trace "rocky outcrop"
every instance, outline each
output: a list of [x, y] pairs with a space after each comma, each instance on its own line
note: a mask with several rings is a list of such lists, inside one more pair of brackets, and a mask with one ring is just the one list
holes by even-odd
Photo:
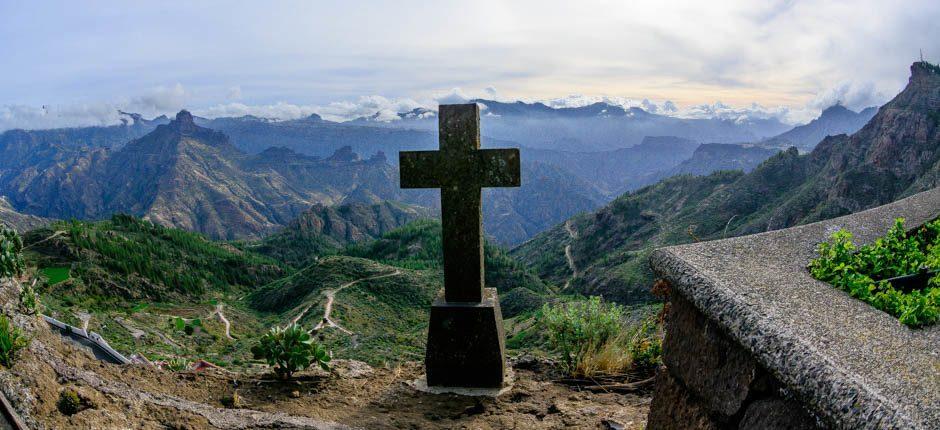
[[706, 175], [719, 170], [738, 170], [749, 172], [779, 151], [775, 149], [770, 149], [752, 145], [708, 143], [700, 146], [696, 149], [690, 158], [684, 161], [674, 168], [659, 174], [660, 179], [681, 174], [698, 175]]
[[0, 226], [12, 229], [20, 233], [47, 225], [53, 221], [51, 220], [31, 215], [21, 214], [13, 209], [4, 197], [0, 196]]

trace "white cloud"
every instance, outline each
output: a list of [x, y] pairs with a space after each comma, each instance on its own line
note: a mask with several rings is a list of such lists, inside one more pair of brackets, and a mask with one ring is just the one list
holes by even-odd
[[872, 106], [877, 106], [885, 103], [888, 98], [881, 92], [877, 90], [873, 82], [843, 82], [833, 87], [829, 88], [818, 94], [810, 102], [808, 106], [815, 109], [822, 110], [835, 104], [840, 103], [846, 107], [857, 111]]
[[458, 88], [453, 88], [450, 92], [434, 97], [434, 101], [438, 104], [456, 104], [465, 103], [472, 99], [472, 97], [466, 94], [462, 89]]
[[144, 95], [132, 98], [127, 105], [128, 108], [139, 112], [162, 112], [162, 113], [178, 111], [183, 108], [190, 99], [190, 95], [182, 84], [178, 83], [169, 87], [158, 87], [154, 88]]

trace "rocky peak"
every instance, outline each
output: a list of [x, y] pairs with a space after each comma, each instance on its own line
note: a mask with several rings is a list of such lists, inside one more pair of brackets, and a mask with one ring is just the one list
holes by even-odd
[[912, 82], [919, 79], [927, 79], [940, 77], [940, 66], [924, 61], [916, 62], [911, 65], [911, 80]]
[[354, 152], [351, 147], [347, 145], [340, 148], [335, 151], [331, 156], [326, 159], [327, 161], [338, 162], [350, 162], [359, 161], [360, 159], [359, 155]]
[[855, 113], [842, 105], [840, 101], [835, 104], [823, 110], [820, 116], [820, 118], [834, 117], [839, 116], [854, 115]]
[[182, 132], [190, 132], [195, 131], [197, 127], [194, 122], [192, 114], [188, 111], [184, 109], [177, 113], [175, 119], [170, 125]]

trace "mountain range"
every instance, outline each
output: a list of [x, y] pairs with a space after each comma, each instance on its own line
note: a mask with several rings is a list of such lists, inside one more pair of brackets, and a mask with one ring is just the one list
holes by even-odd
[[586, 294], [600, 294], [625, 302], [650, 300], [648, 289], [652, 276], [646, 264], [648, 252], [659, 246], [761, 232], [843, 215], [890, 202], [913, 193], [937, 186], [940, 181], [940, 67], [919, 61], [911, 66], [911, 76], [904, 90], [881, 108], [863, 128], [851, 135], [828, 136], [809, 153], [801, 155], [795, 147], [778, 153], [747, 174], [739, 171], [720, 171], [707, 176], [677, 176], [624, 195], [598, 211], [578, 216], [543, 233], [513, 250], [512, 254], [536, 270], [543, 278], [559, 283], [570, 281], [571, 288]]
[[[348, 146], [341, 147], [325, 158], [304, 155], [283, 147], [271, 147], [257, 154], [248, 154], [236, 147], [224, 133], [198, 126], [190, 113], [183, 111], [170, 123], [155, 126], [150, 133], [121, 145], [111, 147], [41, 142], [34, 144], [18, 139], [3, 140], [0, 153], [7, 156], [0, 163], [0, 194], [7, 196], [10, 205], [20, 213], [52, 218], [102, 219], [119, 212], [144, 217], [165, 226], [177, 227], [224, 239], [259, 238], [278, 230], [315, 205], [336, 205], [350, 203], [376, 204], [385, 201], [396, 201], [429, 208], [430, 214], [438, 212], [439, 203], [436, 190], [401, 190], [398, 186], [398, 170], [381, 151], [364, 161]], [[522, 188], [485, 190], [484, 208], [488, 232], [503, 243], [515, 244], [572, 215], [598, 207], [606, 200], [593, 186], [559, 168], [527, 161], [522, 168], [523, 184]]]

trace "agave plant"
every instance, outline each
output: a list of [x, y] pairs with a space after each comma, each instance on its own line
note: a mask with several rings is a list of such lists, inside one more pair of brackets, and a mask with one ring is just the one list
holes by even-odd
[[24, 264], [21, 258], [20, 253], [23, 247], [23, 243], [20, 237], [15, 231], [5, 228], [0, 227], [0, 278], [17, 276], [21, 275], [24, 268]]
[[5, 315], [0, 315], [0, 365], [10, 368], [13, 364], [19, 351], [28, 345], [28, 340], [17, 327], [13, 325]]
[[260, 339], [260, 343], [250, 348], [255, 359], [263, 359], [272, 366], [276, 374], [282, 379], [289, 379], [296, 371], [305, 369], [315, 363], [325, 370], [329, 370], [328, 362], [330, 358], [324, 347], [316, 342], [307, 330], [296, 324], [291, 324], [284, 327], [274, 327]]

